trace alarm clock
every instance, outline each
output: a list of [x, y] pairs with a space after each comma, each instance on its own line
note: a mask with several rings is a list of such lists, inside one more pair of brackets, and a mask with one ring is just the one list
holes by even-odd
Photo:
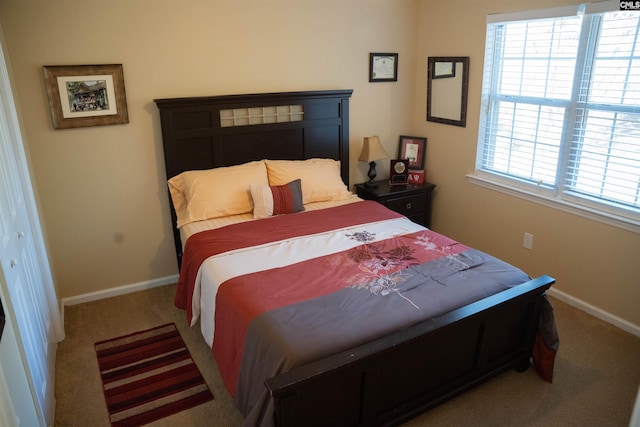
[[409, 159], [399, 159], [397, 160], [391, 160], [390, 167], [390, 185], [406, 185], [408, 182]]

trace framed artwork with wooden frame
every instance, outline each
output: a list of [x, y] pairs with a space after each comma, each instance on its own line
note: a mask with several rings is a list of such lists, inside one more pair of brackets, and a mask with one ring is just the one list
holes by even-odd
[[122, 124], [129, 123], [122, 64], [106, 64], [104, 65], [44, 66], [44, 78], [49, 101], [54, 129], [61, 129]]
[[427, 138], [401, 135], [399, 141], [398, 158], [409, 160], [409, 170], [423, 170], [425, 166], [426, 148]]

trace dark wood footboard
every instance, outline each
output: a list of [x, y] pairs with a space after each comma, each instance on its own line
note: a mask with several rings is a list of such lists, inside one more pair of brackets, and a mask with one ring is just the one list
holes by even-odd
[[534, 339], [540, 316], [540, 304], [545, 292], [556, 281], [548, 276], [542, 276], [528, 282], [386, 337], [273, 377], [264, 382], [274, 398], [276, 426], [364, 426], [397, 425], [508, 369], [526, 370], [529, 365]]

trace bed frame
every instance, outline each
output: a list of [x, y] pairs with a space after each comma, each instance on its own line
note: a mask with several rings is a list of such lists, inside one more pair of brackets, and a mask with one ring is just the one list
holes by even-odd
[[[265, 383], [273, 398], [276, 426], [346, 426], [397, 425], [508, 369], [526, 370], [529, 364], [545, 291], [556, 281], [552, 277], [543, 276], [435, 318], [426, 320], [410, 328], [267, 379]], [[345, 184], [349, 185], [349, 102], [352, 90], [297, 92], [168, 99], [155, 99], [160, 112], [167, 179], [187, 170], [227, 166], [265, 158], [294, 160], [321, 157], [341, 160], [341, 174]], [[179, 265], [182, 252], [179, 232], [176, 228], [174, 235]], [[172, 220], [175, 225], [175, 210], [171, 207]]]

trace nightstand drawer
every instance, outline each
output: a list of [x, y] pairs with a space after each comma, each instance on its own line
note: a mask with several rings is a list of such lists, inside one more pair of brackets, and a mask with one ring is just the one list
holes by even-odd
[[386, 206], [393, 210], [406, 216], [414, 215], [424, 213], [426, 209], [427, 200], [424, 194], [417, 194], [419, 195], [408, 196], [390, 199], [386, 200]]
[[374, 200], [384, 205], [394, 211], [406, 216], [413, 221], [426, 227], [430, 227], [432, 199], [432, 196], [435, 185], [427, 182], [420, 184], [413, 184], [397, 186], [389, 185], [389, 180], [375, 181], [375, 186], [369, 186], [364, 183], [355, 185], [357, 195], [361, 198], [367, 200]]

